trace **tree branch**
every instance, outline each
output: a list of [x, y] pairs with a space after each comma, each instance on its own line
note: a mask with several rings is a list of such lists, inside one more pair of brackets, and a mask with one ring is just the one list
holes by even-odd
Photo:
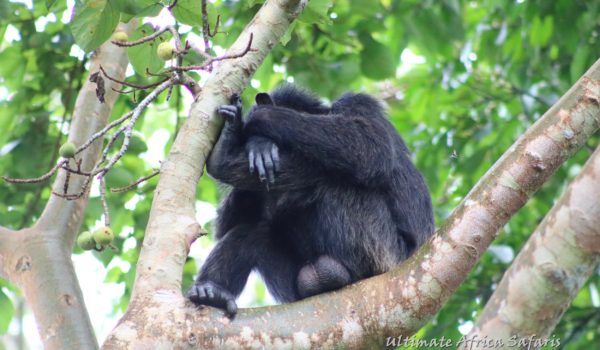
[[0, 278], [8, 279], [8, 273], [7, 269], [8, 267], [5, 263], [6, 260], [8, 260], [9, 255], [12, 250], [12, 236], [14, 232], [4, 227], [0, 226]]
[[600, 147], [590, 158], [581, 172], [571, 183], [566, 191], [545, 218], [523, 248], [504, 276], [498, 287], [487, 303], [474, 329], [469, 333], [468, 338], [475, 339], [493, 338], [508, 344], [511, 337], [527, 339], [547, 339], [573, 299], [600, 262], [600, 205], [598, 201], [600, 197]]
[[[0, 246], [8, 248], [0, 252], [0, 269], [8, 279], [16, 284], [23, 291], [25, 298], [33, 310], [42, 342], [47, 349], [92, 349], [98, 347], [94, 333], [72, 263], [71, 254], [74, 241], [82, 221], [87, 201], [87, 196], [71, 202], [56, 196], [51, 196], [40, 218], [34, 227], [6, 234], [0, 231]], [[96, 85], [88, 81], [79, 92], [76, 102], [69, 134], [69, 140], [79, 146], [105, 125], [118, 94], [111, 90], [107, 91], [105, 104], [99, 102], [95, 91]], [[97, 71], [101, 63], [112, 76], [124, 77], [127, 61], [126, 51], [108, 42], [99, 48], [91, 60], [91, 71]], [[92, 169], [100, 154], [102, 142], [97, 142], [81, 153], [82, 170]], [[53, 191], [61, 192], [67, 177], [67, 171], [59, 170], [53, 186]], [[84, 177], [70, 174], [69, 184], [74, 187], [83, 185]], [[129, 25], [121, 25], [121, 30], [131, 33], [135, 27], [135, 21], [131, 21]]]

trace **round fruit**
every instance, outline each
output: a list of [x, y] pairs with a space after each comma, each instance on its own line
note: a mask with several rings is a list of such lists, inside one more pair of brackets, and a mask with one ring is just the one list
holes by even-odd
[[70, 158], [74, 157], [76, 150], [76, 149], [75, 145], [71, 142], [66, 142], [60, 147], [59, 152], [60, 156], [64, 158]]
[[98, 229], [93, 233], [93, 238], [95, 242], [103, 246], [110, 244], [114, 238], [114, 236], [113, 232], [111, 228], [106, 226]]
[[160, 58], [165, 61], [171, 59], [173, 56], [174, 49], [173, 45], [169, 42], [163, 42], [158, 45], [157, 49], [157, 53]]
[[96, 244], [95, 240], [93, 239], [92, 234], [88, 231], [83, 231], [77, 238], [77, 244], [81, 249], [86, 250], [90, 250], [95, 248]]
[[117, 31], [112, 35], [112, 39], [113, 41], [122, 42], [127, 42], [128, 40], [128, 34], [122, 31]]

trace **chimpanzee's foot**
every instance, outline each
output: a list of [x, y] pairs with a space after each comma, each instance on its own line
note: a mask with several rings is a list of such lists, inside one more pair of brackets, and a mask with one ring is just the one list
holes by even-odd
[[225, 310], [229, 315], [234, 316], [237, 312], [237, 307], [234, 296], [229, 291], [210, 281], [198, 281], [187, 291], [187, 297], [194, 303], [198, 305], [207, 305], [219, 308]]

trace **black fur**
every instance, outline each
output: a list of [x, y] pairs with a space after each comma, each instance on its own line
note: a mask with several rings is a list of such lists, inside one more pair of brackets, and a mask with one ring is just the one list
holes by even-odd
[[236, 313], [235, 298], [241, 292], [252, 269], [259, 270], [270, 292], [280, 301], [288, 302], [342, 287], [361, 279], [385, 272], [402, 262], [434, 233], [434, 223], [430, 195], [421, 175], [412, 164], [405, 144], [387, 119], [380, 103], [367, 94], [345, 94], [328, 107], [312, 95], [289, 85], [268, 94], [257, 96], [257, 103], [243, 122], [239, 100], [232, 101], [235, 106], [222, 106], [218, 112], [228, 120], [207, 164], [209, 174], [234, 188], [220, 207], [216, 225], [216, 236], [219, 241], [200, 271], [195, 285], [187, 294], [193, 302], [225, 308], [230, 314]]

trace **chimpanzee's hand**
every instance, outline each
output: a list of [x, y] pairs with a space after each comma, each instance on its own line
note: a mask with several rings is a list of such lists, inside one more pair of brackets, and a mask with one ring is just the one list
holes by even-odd
[[198, 281], [187, 291], [187, 296], [194, 304], [201, 305], [207, 305], [219, 308], [225, 310], [230, 316], [234, 316], [237, 312], [237, 307], [234, 296], [229, 291], [210, 281]]
[[232, 94], [230, 102], [231, 104], [227, 105], [223, 105], [218, 108], [217, 111], [221, 117], [223, 117], [228, 125], [238, 128], [241, 128], [242, 124], [242, 102], [240, 96], [237, 94]]
[[249, 168], [250, 173], [258, 172], [258, 175], [261, 182], [268, 180], [269, 183], [274, 183], [275, 179], [275, 172], [278, 172], [280, 167], [279, 156], [279, 151], [277, 146], [274, 142], [267, 138], [259, 136], [253, 136], [248, 139], [245, 147], [248, 154]]

